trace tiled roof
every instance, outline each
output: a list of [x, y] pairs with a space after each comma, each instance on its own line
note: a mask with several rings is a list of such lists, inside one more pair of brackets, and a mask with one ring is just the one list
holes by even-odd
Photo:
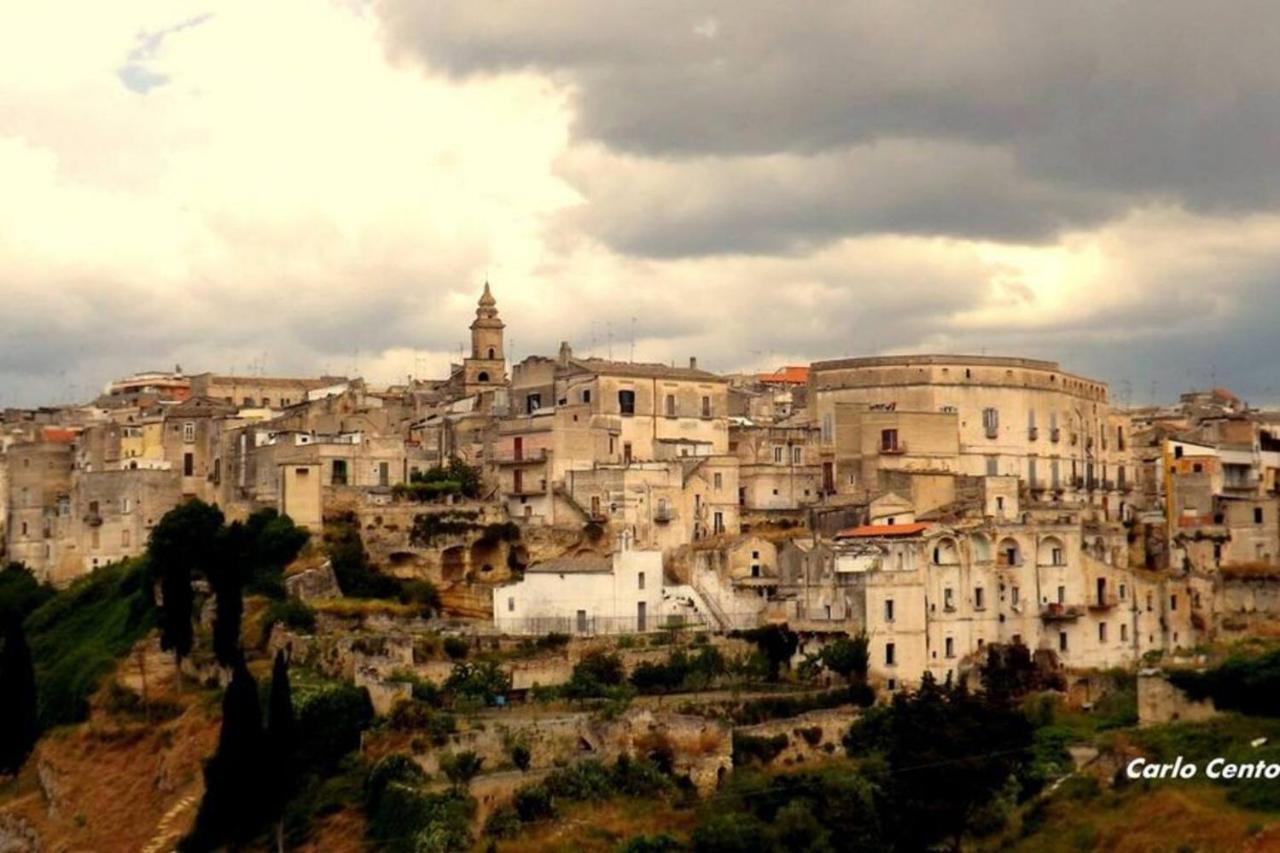
[[45, 442], [54, 443], [70, 444], [74, 442], [76, 437], [76, 432], [72, 430], [58, 427], [43, 427], [41, 431], [41, 440]]
[[784, 366], [771, 373], [763, 373], [757, 374], [757, 379], [762, 382], [770, 383], [802, 385], [807, 384], [809, 377], [809, 366]]
[[724, 382], [725, 380], [707, 371], [696, 368], [678, 367], [657, 363], [627, 362], [593, 358], [573, 358], [572, 363], [580, 369], [597, 374], [698, 380]]
[[901, 524], [863, 525], [843, 530], [835, 535], [835, 539], [852, 538], [903, 537], [917, 535], [931, 526], [929, 523], [918, 523]]
[[607, 573], [612, 571], [612, 561], [609, 557], [593, 554], [579, 554], [581, 555], [565, 556], [532, 565], [526, 569], [524, 573], [560, 573], [564, 574]]

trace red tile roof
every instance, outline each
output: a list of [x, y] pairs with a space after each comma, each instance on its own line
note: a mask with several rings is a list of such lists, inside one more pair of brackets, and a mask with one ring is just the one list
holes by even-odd
[[807, 384], [809, 377], [809, 366], [784, 366], [771, 373], [763, 373], [757, 374], [758, 380], [764, 383], [771, 383], [793, 385], [800, 385]]
[[918, 535], [929, 527], [930, 523], [911, 523], [907, 524], [892, 524], [864, 525], [843, 530], [837, 533], [834, 538], [838, 539], [845, 538], [900, 537]]
[[54, 427], [43, 427], [41, 433], [41, 440], [45, 442], [67, 444], [74, 443], [76, 436], [76, 432], [69, 429]]

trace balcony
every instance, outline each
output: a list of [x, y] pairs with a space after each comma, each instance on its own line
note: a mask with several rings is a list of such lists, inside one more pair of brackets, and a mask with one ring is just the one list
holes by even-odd
[[1034, 441], [1038, 439], [1038, 428], [1034, 426], [1030, 426], [1028, 429], [1028, 438], [1030, 441]]
[[492, 457], [490, 461], [497, 465], [504, 466], [516, 466], [542, 463], [547, 460], [548, 454], [546, 448], [541, 448], [520, 453], [506, 454]]
[[1118, 605], [1118, 600], [1114, 594], [1106, 594], [1100, 597], [1092, 599], [1087, 605], [1089, 610], [1094, 611], [1105, 611], [1111, 609]]
[[1046, 622], [1054, 622], [1073, 621], [1079, 618], [1082, 614], [1080, 607], [1055, 602], [1044, 605], [1041, 610], [1041, 619]]
[[1054, 443], [1060, 442], [1061, 438], [1061, 429], [1057, 427], [1050, 428], [1050, 441]]
[[677, 517], [675, 512], [668, 508], [660, 508], [654, 512], [653, 520], [655, 524], [669, 524]]
[[904, 455], [907, 451], [907, 444], [904, 442], [896, 442], [890, 445], [882, 445], [880, 448], [880, 455]]

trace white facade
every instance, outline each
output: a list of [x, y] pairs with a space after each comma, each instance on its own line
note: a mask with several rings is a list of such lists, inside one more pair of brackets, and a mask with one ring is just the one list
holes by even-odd
[[633, 550], [625, 548], [608, 557], [589, 555], [562, 558], [530, 567], [521, 580], [494, 590], [494, 624], [502, 633], [539, 635], [553, 632], [583, 635], [631, 633], [654, 631], [674, 621], [685, 624], [696, 620], [683, 597], [663, 594], [676, 592], [676, 588], [665, 588], [662, 551], [653, 550]]

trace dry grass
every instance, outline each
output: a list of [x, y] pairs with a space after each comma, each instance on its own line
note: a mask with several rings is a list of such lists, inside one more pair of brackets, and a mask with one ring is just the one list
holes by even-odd
[[406, 604], [378, 599], [364, 599], [336, 598], [314, 600], [309, 602], [316, 612], [345, 617], [359, 616], [363, 617], [380, 615], [391, 617], [412, 617], [421, 613], [422, 605]]
[[570, 853], [575, 850], [590, 853], [613, 853], [621, 843], [635, 836], [664, 833], [679, 838], [687, 838], [696, 824], [695, 811], [675, 809], [663, 799], [616, 799], [604, 803], [575, 805], [564, 809], [562, 815], [554, 821], [523, 829], [519, 838], [500, 842], [496, 847], [500, 853]]
[[1063, 851], [1095, 850], [1116, 853], [1180, 853], [1184, 851], [1249, 851], [1280, 850], [1280, 822], [1277, 817], [1243, 810], [1226, 801], [1224, 789], [1211, 785], [1156, 784], [1147, 789], [1132, 789], [1120, 794], [1105, 794], [1089, 802], [1059, 802], [1051, 805], [1049, 819], [1037, 832], [1005, 848], [1020, 851]]

